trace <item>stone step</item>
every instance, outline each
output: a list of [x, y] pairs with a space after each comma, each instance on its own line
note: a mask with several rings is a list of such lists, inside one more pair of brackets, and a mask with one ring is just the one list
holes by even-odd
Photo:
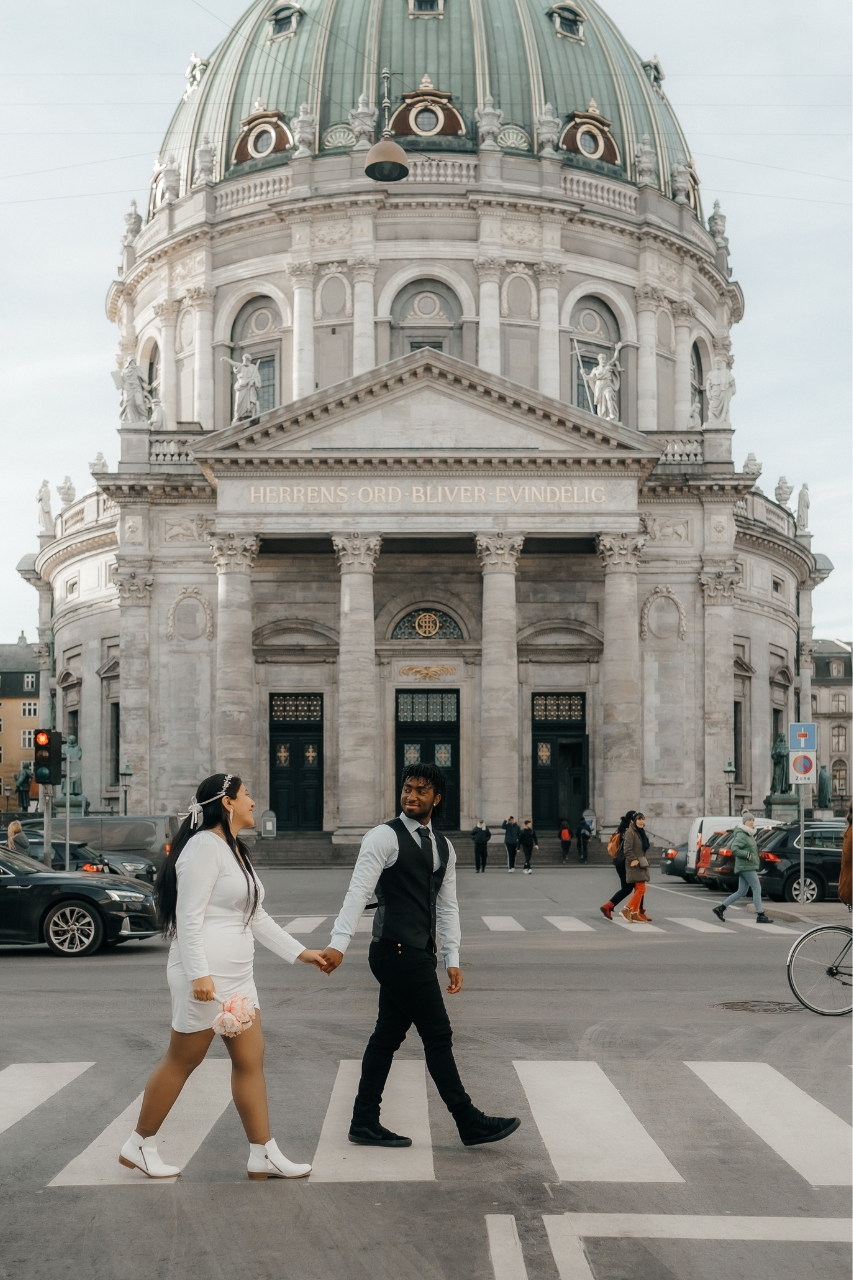
[[[275, 839], [264, 840], [257, 838], [250, 847], [253, 864], [259, 869], [308, 869], [324, 867], [348, 868], [354, 866], [359, 850], [359, 844], [333, 844], [330, 832], [289, 832], [278, 834]], [[561, 844], [555, 835], [540, 838], [540, 845], [534, 856], [534, 865], [540, 867], [563, 867]], [[467, 832], [446, 832], [454, 846], [460, 867], [474, 866], [473, 845]], [[611, 861], [604, 844], [599, 839], [591, 839], [588, 846], [588, 865], [609, 865]], [[493, 838], [489, 845], [491, 866], [505, 861], [503, 841]], [[566, 867], [578, 866], [576, 843], [573, 841]], [[524, 865], [520, 854], [516, 865]]]

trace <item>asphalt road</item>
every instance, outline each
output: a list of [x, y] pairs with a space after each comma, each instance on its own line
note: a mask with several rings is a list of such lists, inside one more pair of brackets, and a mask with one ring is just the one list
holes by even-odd
[[[850, 1019], [823, 1019], [800, 1009], [769, 1013], [720, 1008], [726, 1001], [792, 1002], [784, 963], [799, 926], [762, 934], [745, 913], [729, 912], [728, 931], [700, 932], [683, 920], [715, 924], [707, 891], [656, 878], [646, 900], [657, 930], [637, 934], [603, 920], [597, 906], [616, 885], [612, 868], [555, 869], [526, 876], [491, 867], [485, 877], [459, 872], [465, 989], [449, 1001], [461, 1074], [479, 1107], [522, 1117], [522, 1129], [502, 1144], [465, 1150], [423, 1069], [419, 1042], [411, 1035], [401, 1051], [393, 1104], [417, 1136], [413, 1149], [372, 1175], [360, 1149], [342, 1145], [334, 1108], [349, 1105], [348, 1062], [359, 1059], [375, 1016], [376, 988], [366, 964], [368, 936], [357, 935], [340, 970], [328, 978], [300, 965], [290, 967], [259, 946], [256, 957], [274, 1135], [291, 1159], [312, 1160], [322, 1177], [301, 1182], [250, 1183], [245, 1176], [246, 1145], [233, 1104], [227, 1103], [226, 1055], [220, 1043], [211, 1047], [209, 1072], [182, 1112], [185, 1141], [198, 1147], [176, 1183], [158, 1186], [120, 1169], [108, 1126], [133, 1104], [167, 1041], [169, 1020], [164, 944], [155, 939], [78, 961], [58, 959], [44, 949], [0, 948], [0, 1070], [18, 1064], [55, 1064], [0, 1073], [0, 1278], [54, 1280], [83, 1274], [92, 1280], [233, 1280], [707, 1280], [848, 1280], [850, 1252], [828, 1220], [850, 1216], [842, 1120], [850, 1123]], [[348, 880], [346, 871], [267, 871], [267, 908], [284, 923], [296, 917], [328, 917], [312, 931], [294, 931], [308, 945], [324, 945]]]

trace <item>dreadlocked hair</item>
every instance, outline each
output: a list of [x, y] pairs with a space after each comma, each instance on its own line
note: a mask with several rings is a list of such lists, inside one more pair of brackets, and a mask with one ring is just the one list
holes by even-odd
[[244, 842], [232, 834], [227, 808], [223, 805], [223, 797], [235, 800], [242, 784], [241, 777], [218, 773], [205, 779], [196, 790], [195, 799], [201, 807], [202, 816], [200, 825], [194, 828], [190, 814], [186, 817], [172, 842], [155, 882], [155, 897], [160, 930], [164, 937], [173, 938], [176, 933], [176, 913], [178, 892], [177, 875], [177, 863], [184, 848], [193, 835], [216, 828], [220, 829], [247, 882], [248, 906], [245, 923], [249, 923], [256, 913], [259, 903], [259, 890], [248, 849]]

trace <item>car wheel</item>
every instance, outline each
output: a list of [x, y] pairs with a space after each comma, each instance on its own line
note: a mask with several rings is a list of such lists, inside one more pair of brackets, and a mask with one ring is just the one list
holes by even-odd
[[50, 910], [44, 921], [44, 939], [50, 949], [57, 955], [76, 958], [89, 955], [98, 950], [104, 939], [104, 926], [97, 908], [80, 901], [62, 902]]
[[800, 877], [798, 873], [791, 875], [786, 882], [784, 888], [784, 899], [789, 902], [795, 902], [801, 905], [807, 905], [824, 900], [826, 895], [824, 883], [816, 873], [809, 870], [805, 871], [805, 893], [801, 896], [800, 889]]

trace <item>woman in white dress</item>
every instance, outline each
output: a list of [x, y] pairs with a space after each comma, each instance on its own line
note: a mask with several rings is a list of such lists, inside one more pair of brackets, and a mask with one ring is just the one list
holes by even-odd
[[176, 836], [157, 879], [156, 893], [163, 934], [173, 939], [166, 971], [172, 999], [172, 1032], [168, 1051], [148, 1081], [136, 1129], [120, 1152], [120, 1162], [151, 1177], [175, 1177], [181, 1170], [164, 1162], [157, 1152], [156, 1135], [193, 1070], [202, 1062], [218, 1028], [213, 1027], [223, 1003], [234, 997], [244, 997], [255, 1014], [239, 1033], [223, 1039], [232, 1061], [232, 1095], [250, 1144], [248, 1176], [253, 1179], [307, 1177], [312, 1166], [288, 1161], [271, 1137], [263, 1065], [264, 1042], [252, 968], [255, 938], [290, 963], [299, 960], [325, 971], [326, 965], [319, 951], [307, 949], [273, 921], [263, 908], [264, 891], [238, 832], [254, 825], [254, 803], [239, 777], [219, 773], [206, 779], [198, 788], [188, 816]]

